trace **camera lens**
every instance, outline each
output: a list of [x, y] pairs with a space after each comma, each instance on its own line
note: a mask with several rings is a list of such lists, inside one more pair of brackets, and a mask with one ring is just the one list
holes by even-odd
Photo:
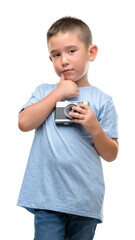
[[76, 104], [70, 104], [66, 106], [64, 110], [64, 113], [67, 118], [72, 119], [72, 117], [68, 114], [71, 112], [73, 112], [72, 107], [76, 106]]

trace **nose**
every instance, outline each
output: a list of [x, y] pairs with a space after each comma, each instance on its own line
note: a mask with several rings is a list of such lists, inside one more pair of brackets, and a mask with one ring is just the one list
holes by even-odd
[[61, 62], [62, 66], [67, 66], [69, 64], [69, 60], [66, 54], [62, 54], [61, 57]]

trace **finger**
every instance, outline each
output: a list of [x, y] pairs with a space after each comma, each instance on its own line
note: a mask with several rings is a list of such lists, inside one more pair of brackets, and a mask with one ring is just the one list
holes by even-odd
[[64, 73], [60, 73], [62, 74], [59, 76], [61, 76], [60, 81], [62, 81], [66, 79]]
[[79, 104], [79, 107], [83, 109], [88, 110], [90, 109], [90, 106], [85, 104]]
[[83, 120], [84, 119], [84, 115], [83, 115], [79, 113], [74, 112], [70, 112], [69, 115], [73, 118]]
[[72, 121], [72, 122], [82, 124], [82, 120], [73, 118]]
[[72, 107], [72, 110], [76, 111], [84, 115], [85, 113], [86, 115], [86, 109], [83, 108], [79, 106], [76, 106]]

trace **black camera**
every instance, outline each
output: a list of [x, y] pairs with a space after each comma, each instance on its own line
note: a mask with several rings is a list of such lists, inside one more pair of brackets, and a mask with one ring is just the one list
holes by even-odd
[[64, 100], [66, 101], [61, 101], [56, 103], [55, 118], [55, 123], [58, 124], [68, 125], [72, 123], [72, 117], [68, 114], [71, 112], [76, 112], [72, 110], [72, 107], [77, 106], [80, 104], [84, 104], [89, 105], [89, 102], [85, 100], [81, 101], [70, 101]]

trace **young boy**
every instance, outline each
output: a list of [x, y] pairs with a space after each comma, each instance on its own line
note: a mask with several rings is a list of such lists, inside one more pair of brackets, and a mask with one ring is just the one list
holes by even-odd
[[[102, 222], [102, 208], [104, 196], [104, 181], [100, 156], [105, 160], [109, 162], [113, 161], [116, 157], [118, 152], [117, 129], [117, 115], [111, 97], [90, 84], [88, 80], [88, 74], [89, 62], [95, 59], [98, 51], [97, 46], [92, 44], [92, 36], [89, 28], [85, 23], [78, 19], [69, 17], [65, 17], [55, 22], [48, 31], [47, 35], [47, 39], [50, 56], [52, 62], [55, 70], [60, 79], [59, 84], [41, 84], [35, 91], [27, 103], [21, 110], [19, 117], [19, 127], [23, 132], [36, 129], [34, 139], [29, 158], [18, 202], [18, 205], [24, 207], [35, 214], [35, 240], [92, 240], [94, 236], [95, 230], [98, 222]], [[69, 114], [70, 121], [70, 125], [58, 124], [55, 123], [56, 102], [65, 102], [65, 100], [76, 102], [81, 101], [82, 103], [73, 107]], [[84, 104], [84, 99], [88, 104]], [[60, 111], [64, 111], [61, 107]]]

